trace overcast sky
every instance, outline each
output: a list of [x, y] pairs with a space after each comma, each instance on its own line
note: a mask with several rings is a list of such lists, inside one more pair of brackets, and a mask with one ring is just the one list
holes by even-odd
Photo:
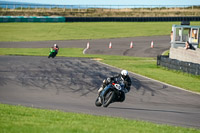
[[200, 0], [0, 0], [1, 1], [7, 1], [24, 2], [35, 3], [46, 4], [50, 4], [67, 5], [200, 5]]

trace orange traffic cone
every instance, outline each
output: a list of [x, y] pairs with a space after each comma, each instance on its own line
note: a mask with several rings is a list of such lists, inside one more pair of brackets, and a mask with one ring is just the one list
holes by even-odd
[[89, 41], [87, 44], [87, 49], [89, 49]]
[[131, 48], [133, 48], [133, 42], [131, 40], [130, 47]]
[[151, 48], [154, 48], [154, 44], [152, 40], [151, 44]]
[[109, 48], [112, 48], [112, 43], [110, 41], [109, 46]]

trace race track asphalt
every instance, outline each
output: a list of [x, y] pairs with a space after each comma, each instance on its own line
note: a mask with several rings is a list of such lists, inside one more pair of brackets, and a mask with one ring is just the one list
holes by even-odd
[[[159, 54], [162, 54], [166, 49], [167, 51], [170, 47], [170, 40], [169, 36], [155, 36], [151, 37], [139, 37], [127, 38], [107, 39], [87, 40], [77, 40], [57, 41], [46, 41], [26, 42], [0, 42], [0, 47], [11, 48], [48, 48], [52, 47], [55, 43], [59, 45], [60, 48], [69, 48], [67, 47], [74, 48], [86, 48], [88, 41], [90, 45], [90, 49], [86, 50], [86, 54], [97, 54], [118, 55], [134, 56], [141, 57], [155, 57]], [[152, 40], [155, 48], [150, 48]], [[133, 47], [134, 48], [130, 49], [130, 43], [133, 42]], [[112, 45], [112, 47], [113, 48], [109, 49], [109, 45], [110, 41]]]
[[[151, 121], [157, 123], [188, 127], [200, 128], [200, 95], [182, 90], [144, 77], [130, 72], [130, 76], [132, 80], [132, 87], [130, 92], [126, 96], [126, 100], [122, 103], [113, 103], [108, 108], [96, 107], [94, 103], [97, 96], [97, 90], [100, 86], [104, 78], [114, 75], [120, 72], [120, 69], [114, 68], [93, 60], [85, 58], [77, 58], [57, 57], [54, 59], [48, 59], [47, 57], [29, 56], [0, 56], [0, 103], [29, 106], [39, 108], [64, 110], [62, 111], [70, 112], [85, 113], [95, 115], [102, 115], [127, 118], [128, 119]], [[139, 47], [139, 39], [145, 42], [144, 37], [137, 37], [135, 38], [110, 39], [113, 44], [113, 51], [109, 52], [110, 48], [107, 52], [102, 51], [98, 51], [98, 46], [103, 43], [103, 44], [109, 43], [109, 39], [97, 40], [90, 40], [91, 48], [85, 53], [91, 53], [116, 54], [123, 55], [124, 52], [115, 51], [114, 47], [119, 48], [123, 46], [132, 40], [136, 43], [132, 50], [137, 47], [144, 52], [143, 56], [145, 57], [147, 53], [152, 57], [164, 51], [169, 45], [165, 47], [165, 45], [158, 41], [159, 45], [157, 52], [148, 52], [148, 48]], [[79, 47], [84, 48], [89, 40], [75, 40], [73, 41], [55, 41], [39, 42], [0, 42], [0, 47], [49, 47], [56, 43], [61, 47]], [[151, 37], [158, 40], [162, 38], [167, 45], [167, 37]], [[125, 55], [135, 55], [129, 51]], [[137, 56], [142, 56], [140, 52]], [[144, 45], [150, 46], [150, 43]], [[152, 40], [150, 36], [148, 40]], [[92, 49], [96, 49], [95, 53]], [[121, 48], [125, 51], [126, 48]]]

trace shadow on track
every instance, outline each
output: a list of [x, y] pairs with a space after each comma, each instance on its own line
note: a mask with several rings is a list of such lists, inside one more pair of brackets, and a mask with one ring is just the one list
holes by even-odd
[[106, 75], [113, 75], [118, 74], [110, 68], [101, 65], [95, 62], [88, 59], [68, 58], [63, 58], [51, 59], [32, 57], [15, 57], [18, 58], [14, 61], [11, 60], [12, 57], [7, 57], [12, 61], [12, 65], [3, 67], [2, 70], [6, 70], [6, 76], [0, 76], [0, 82], [1, 86], [13, 83], [28, 89], [29, 87], [38, 88], [45, 90], [56, 90], [56, 96], [63, 92], [66, 93], [77, 93], [81, 96], [84, 96], [90, 93], [97, 93], [98, 89], [102, 83], [103, 79], [107, 78]]

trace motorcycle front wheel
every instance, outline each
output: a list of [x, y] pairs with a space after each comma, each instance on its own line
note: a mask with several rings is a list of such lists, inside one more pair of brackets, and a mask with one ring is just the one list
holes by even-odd
[[95, 102], [95, 104], [98, 108], [99, 107], [102, 105], [101, 102], [101, 98], [98, 96]]
[[103, 100], [103, 107], [108, 107], [111, 102], [112, 104], [112, 102], [114, 98], [114, 93], [115, 95], [114, 91], [110, 90], [106, 93], [105, 94]]

